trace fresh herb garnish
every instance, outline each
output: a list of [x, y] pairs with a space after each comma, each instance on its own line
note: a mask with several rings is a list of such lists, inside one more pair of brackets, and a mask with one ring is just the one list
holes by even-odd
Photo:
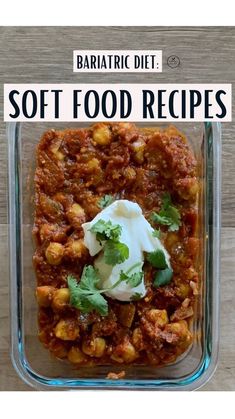
[[106, 264], [114, 266], [114, 265], [119, 264], [125, 261], [129, 256], [129, 249], [127, 245], [118, 241], [110, 240], [109, 240], [105, 243], [104, 250], [104, 259]]
[[90, 231], [96, 235], [96, 239], [100, 242], [105, 241], [104, 248], [104, 259], [106, 264], [114, 266], [114, 265], [119, 264], [125, 261], [129, 256], [129, 249], [127, 245], [119, 241], [120, 235], [121, 235], [122, 227], [118, 224], [114, 224], [110, 221], [105, 221], [101, 219], [91, 227]]
[[143, 276], [143, 272], [137, 272], [130, 275], [128, 275], [122, 271], [121, 270], [120, 276], [122, 280], [127, 282], [130, 286], [131, 288], [135, 288], [136, 287], [142, 282]]
[[154, 267], [160, 269], [164, 269], [168, 267], [168, 266], [164, 252], [160, 249], [158, 249], [148, 254], [147, 255], [147, 259], [150, 264]]
[[160, 287], [166, 285], [171, 281], [173, 274], [173, 270], [169, 267], [164, 253], [162, 249], [158, 249], [148, 254], [147, 255], [147, 259], [150, 264], [155, 268], [159, 269], [159, 271], [155, 274], [155, 278], [153, 283], [154, 287]]
[[91, 265], [84, 267], [80, 282], [78, 284], [74, 277], [68, 275], [68, 285], [70, 292], [70, 304], [80, 310], [81, 312], [88, 313], [93, 310], [98, 311], [101, 315], [106, 316], [108, 313], [108, 304], [104, 297], [101, 294], [102, 291], [98, 289], [97, 285], [99, 281], [99, 276], [98, 278], [97, 272]]
[[121, 234], [122, 229], [120, 225], [118, 224], [114, 224], [109, 220], [110, 221], [105, 221], [101, 219], [95, 223], [91, 228], [90, 231], [95, 234], [98, 241], [102, 241], [113, 240], [113, 241], [118, 240]]
[[153, 285], [156, 287], [160, 287], [169, 284], [172, 278], [173, 274], [173, 270], [171, 268], [167, 268], [163, 270], [160, 270], [156, 273]]
[[156, 238], [160, 239], [161, 231], [160, 229], [154, 229], [153, 234], [152, 232], [153, 237], [158, 237]]
[[133, 301], [137, 301], [141, 299], [142, 298], [142, 294], [141, 294], [137, 292], [131, 297], [132, 302]]
[[114, 197], [111, 195], [105, 194], [107, 195], [105, 195], [99, 200], [98, 204], [99, 208], [103, 209], [105, 208], [114, 202]]
[[128, 284], [133, 288], [137, 287], [142, 282], [143, 276], [144, 275], [142, 271], [136, 272], [132, 274], [130, 274], [133, 269], [142, 264], [140, 263], [136, 263], [127, 270], [126, 272], [122, 271], [120, 273], [120, 279]]
[[[104, 289], [97, 288], [100, 281], [97, 270], [93, 266], [89, 265], [84, 267], [81, 278], [79, 283], [73, 276], [69, 275], [67, 279], [69, 289], [70, 293], [70, 304], [84, 313], [88, 313], [95, 310], [104, 317], [108, 314], [108, 304], [106, 299], [102, 295], [102, 294], [115, 288], [122, 282], [124, 281], [134, 287], [131, 283], [139, 284], [140, 276], [142, 281], [143, 274], [142, 272], [138, 272], [132, 275], [129, 275], [132, 270], [138, 265], [140, 265], [140, 263], [133, 265], [125, 274], [122, 270], [119, 278], [111, 287]], [[135, 293], [133, 297], [138, 294], [139, 298], [141, 298], [141, 294]], [[136, 274], [138, 276], [138, 282]]]
[[168, 230], [171, 231], [175, 231], [179, 230], [180, 224], [181, 226], [180, 214], [178, 209], [172, 205], [171, 196], [167, 193], [163, 195], [163, 200], [161, 209], [159, 213], [153, 212], [152, 217], [151, 217], [154, 223], [156, 223], [168, 226]]

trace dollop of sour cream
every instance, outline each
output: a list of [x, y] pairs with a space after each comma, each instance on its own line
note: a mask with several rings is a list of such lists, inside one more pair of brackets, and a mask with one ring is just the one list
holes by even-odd
[[[98, 271], [101, 282], [99, 285], [103, 289], [111, 287], [119, 278], [121, 270], [126, 272], [135, 265], [137, 266], [131, 270], [131, 274], [138, 272], [142, 269], [144, 262], [144, 252], [152, 252], [158, 249], [163, 250], [168, 265], [170, 268], [170, 258], [168, 253], [158, 238], [153, 236], [154, 229], [145, 218], [139, 205], [128, 200], [117, 200], [103, 210], [90, 222], [84, 223], [82, 227], [84, 231], [84, 241], [85, 245], [88, 249], [91, 256], [99, 255], [95, 260], [94, 265]], [[101, 251], [105, 244], [100, 242], [96, 239], [96, 234], [92, 233], [89, 229], [100, 220], [110, 221], [114, 224], [118, 224], [122, 227], [120, 241], [128, 246], [129, 250], [129, 258], [122, 263], [112, 266], [105, 263], [103, 254]], [[133, 288], [123, 280], [118, 286], [111, 290], [106, 291], [105, 294], [110, 297], [122, 301], [130, 301], [137, 292], [140, 296], [140, 298], [145, 296], [146, 290], [143, 277], [142, 281], [138, 286]]]

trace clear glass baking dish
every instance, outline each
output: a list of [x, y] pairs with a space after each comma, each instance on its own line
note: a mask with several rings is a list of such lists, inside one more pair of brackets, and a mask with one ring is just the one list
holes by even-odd
[[[37, 306], [34, 295], [36, 281], [32, 265], [32, 257], [34, 249], [32, 238], [33, 210], [33, 179], [35, 160], [35, 147], [43, 132], [51, 128], [81, 127], [86, 124], [59, 123], [55, 124], [43, 123], [9, 123], [7, 127], [8, 147], [9, 239], [10, 279], [11, 297], [11, 351], [12, 361], [17, 372], [24, 381], [37, 389], [137, 389], [170, 390], [194, 390], [207, 382], [216, 368], [218, 353], [219, 327], [219, 288], [220, 266], [220, 213], [221, 179], [221, 131], [219, 123], [176, 123], [176, 127], [188, 137], [196, 156], [201, 162], [201, 179], [200, 214], [201, 224], [200, 233], [203, 245], [201, 249], [203, 265], [202, 280], [202, 291], [197, 310], [197, 317], [193, 323], [194, 341], [189, 351], [174, 364], [159, 368], [151, 366], [141, 366], [127, 367], [125, 379], [109, 380], [105, 378], [111, 367], [100, 366], [76, 369], [66, 362], [53, 358], [37, 339]], [[120, 371], [120, 366], [115, 370]]]

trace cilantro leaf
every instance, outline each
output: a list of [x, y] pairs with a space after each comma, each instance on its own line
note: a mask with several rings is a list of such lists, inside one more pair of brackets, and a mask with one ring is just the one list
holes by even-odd
[[169, 284], [172, 278], [173, 274], [173, 272], [171, 268], [166, 268], [166, 269], [158, 271], [155, 276], [155, 279], [153, 285], [156, 287], [160, 287]]
[[160, 238], [161, 232], [161, 230], [159, 229], [155, 229], [152, 234], [154, 238], [155, 237]]
[[99, 200], [98, 204], [99, 208], [103, 209], [105, 208], [114, 202], [114, 197], [111, 195], [105, 194], [107, 195], [105, 195]]
[[91, 232], [96, 234], [97, 240], [101, 241], [105, 241], [104, 250], [104, 259], [106, 264], [114, 266], [114, 265], [119, 264], [125, 261], [129, 256], [129, 247], [125, 244], [120, 242], [119, 239], [121, 234], [122, 228], [119, 224], [114, 224], [110, 221], [105, 221], [101, 219], [93, 225], [90, 230]]
[[97, 283], [99, 282], [99, 278], [95, 269], [90, 265], [84, 268], [79, 284], [76, 279], [72, 276], [68, 276], [67, 280], [70, 293], [70, 305], [80, 310], [85, 313], [88, 313], [94, 310], [98, 311], [102, 316], [106, 316], [108, 313], [108, 304], [104, 297], [101, 294], [102, 290], [98, 290]]
[[134, 294], [133, 295], [131, 298], [132, 301], [137, 301], [141, 299], [142, 298], [142, 294], [137, 292]]
[[97, 284], [99, 283], [99, 278], [97, 272], [97, 271], [93, 266], [89, 265], [84, 267], [79, 285], [80, 285], [81, 289], [91, 291], [89, 290], [94, 290], [94, 292], [97, 288]]
[[178, 231], [181, 224], [180, 215], [180, 214], [177, 208], [172, 206], [169, 206], [167, 210], [167, 215], [171, 221], [170, 228], [169, 226], [169, 231]]
[[168, 267], [168, 264], [167, 264], [164, 252], [160, 249], [159, 249], [147, 254], [147, 259], [150, 264], [154, 267], [160, 269], [164, 269]]
[[118, 240], [121, 234], [122, 228], [119, 224], [114, 224], [109, 220], [110, 221], [105, 221], [101, 219], [95, 223], [91, 228], [90, 231], [95, 234], [98, 241], [114, 240]]
[[128, 246], [123, 243], [117, 241], [109, 240], [108, 240], [104, 248], [104, 259], [106, 264], [114, 266], [114, 265], [119, 264], [125, 261], [129, 256], [129, 250]]
[[142, 282], [143, 276], [143, 272], [136, 272], [132, 274], [131, 274], [127, 281], [126, 282], [132, 287], [130, 288], [134, 288], [138, 286]]
[[152, 217], [153, 222], [164, 225], [168, 226], [168, 230], [171, 231], [178, 231], [181, 224], [181, 219], [180, 214], [178, 209], [172, 205], [171, 196], [167, 193], [163, 195], [162, 205], [161, 209], [159, 213], [153, 212]]
[[170, 226], [171, 224], [171, 220], [167, 217], [163, 215], [159, 215], [163, 212], [161, 211], [160, 210], [159, 214], [158, 214], [154, 212], [153, 213], [151, 219], [152, 217], [153, 222], [164, 225], [166, 225]]
[[[89, 265], [84, 267], [81, 278], [79, 282], [73, 276], [69, 275], [67, 278], [68, 287], [70, 292], [70, 305], [78, 309], [84, 313], [88, 313], [95, 310], [102, 316], [108, 316], [108, 303], [106, 299], [101, 294], [112, 289], [113, 289], [119, 285], [123, 280], [128, 282], [132, 287], [138, 286], [141, 281], [143, 277], [143, 272], [137, 272], [131, 275], [128, 273], [142, 263], [135, 263], [125, 274], [122, 270], [118, 280], [109, 288], [103, 289], [98, 288], [98, 284], [100, 281], [97, 270], [93, 266]], [[123, 245], [122, 243], [118, 243], [114, 242], [115, 245]], [[141, 294], [138, 294], [138, 299], [142, 297]], [[108, 243], [112, 243], [110, 240]], [[127, 247], [128, 253], [129, 251]], [[134, 299], [135, 293], [133, 297]]]
[[168, 205], [171, 205], [172, 201], [171, 202], [171, 197], [169, 193], [164, 193], [163, 197], [162, 198], [163, 208], [166, 209], [170, 206]]
[[102, 316], [106, 316], [108, 313], [108, 303], [106, 299], [100, 294], [102, 293], [96, 293], [87, 297], [90, 305], [93, 307], [91, 308], [99, 312]]
[[77, 288], [78, 284], [76, 279], [70, 275], [69, 275], [67, 279], [67, 281], [70, 293], [70, 304], [73, 306], [75, 306], [78, 302]]
[[[89, 300], [89, 295], [85, 295], [78, 291], [77, 289], [77, 293], [76, 291], [73, 291], [73, 295], [74, 297], [70, 300], [70, 304], [74, 307], [78, 309], [82, 312], [84, 313], [88, 313], [94, 310], [93, 306]], [[71, 286], [70, 284], [69, 289]]]
[[75, 278], [69, 276], [67, 280], [70, 293], [70, 305], [80, 310], [85, 313], [87, 313], [93, 310], [93, 308], [88, 299], [87, 296], [77, 282]]
[[120, 275], [120, 279], [130, 285], [131, 288], [134, 288], [138, 286], [142, 281], [143, 277], [143, 273], [142, 271], [133, 273], [134, 274], [130, 274], [123, 272], [125, 271], [121, 271]]

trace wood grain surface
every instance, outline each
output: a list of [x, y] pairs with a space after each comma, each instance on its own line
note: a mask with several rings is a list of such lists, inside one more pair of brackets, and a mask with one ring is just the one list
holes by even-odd
[[[0, 260], [1, 264], [0, 285], [0, 390], [30, 390], [17, 375], [12, 365], [9, 354], [10, 339], [9, 320], [9, 295], [7, 215], [7, 142], [3, 120], [3, 83], [15, 83], [100, 82], [123, 82], [212, 83], [227, 82], [235, 84], [235, 27], [201, 27], [185, 28], [147, 27], [143, 28], [127, 27], [33, 27], [0, 27]], [[235, 169], [235, 123], [223, 123], [222, 132], [222, 163], [223, 167], [222, 190], [222, 244], [221, 267], [221, 304], [220, 349], [218, 367], [214, 375], [202, 390], [235, 390], [235, 288], [234, 284], [235, 264], [235, 195], [234, 191]], [[77, 74], [72, 72], [72, 53], [73, 49], [163, 49], [163, 73], [151, 74]], [[181, 66], [173, 70], [166, 65], [167, 57], [173, 54], [180, 56]], [[234, 104], [235, 96], [233, 93], [233, 117], [235, 108]]]

